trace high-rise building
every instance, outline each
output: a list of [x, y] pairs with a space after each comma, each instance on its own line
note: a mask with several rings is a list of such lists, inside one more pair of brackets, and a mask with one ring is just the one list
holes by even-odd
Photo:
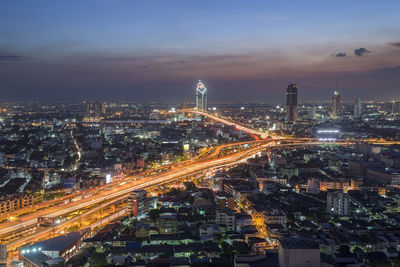
[[394, 101], [392, 104], [392, 114], [400, 114], [400, 102], [398, 101]]
[[362, 117], [362, 102], [360, 98], [356, 98], [354, 102], [354, 116], [355, 118], [359, 118]]
[[93, 112], [95, 116], [96, 117], [100, 117], [102, 116], [104, 107], [103, 106], [104, 104], [100, 101], [96, 101], [93, 105]]
[[329, 192], [327, 195], [326, 210], [328, 213], [335, 214], [341, 216], [348, 216], [350, 211], [350, 201], [349, 197], [347, 193], [339, 192]]
[[7, 266], [7, 248], [6, 244], [0, 244], [0, 266]]
[[334, 94], [332, 100], [332, 117], [335, 118], [339, 116], [340, 112], [340, 95], [338, 91], [334, 91]]
[[196, 108], [199, 110], [207, 111], [207, 89], [201, 81], [199, 80], [198, 84], [197, 82], [196, 93]]
[[317, 111], [317, 107], [311, 107], [311, 109], [309, 111], [309, 119], [315, 120], [316, 119]]
[[128, 199], [130, 214], [136, 217], [139, 217], [143, 215], [147, 212], [148, 203], [147, 194], [146, 190], [135, 190], [129, 195]]
[[297, 84], [289, 84], [289, 86], [287, 88], [286, 96], [287, 100], [286, 113], [286, 119], [288, 122], [292, 122], [296, 121], [298, 116], [297, 97]]
[[105, 104], [100, 101], [95, 101], [97, 102], [92, 103], [89, 101], [85, 101], [85, 103], [86, 113], [84, 117], [84, 121], [88, 121], [92, 122], [95, 121], [99, 121], [102, 119], [105, 112]]

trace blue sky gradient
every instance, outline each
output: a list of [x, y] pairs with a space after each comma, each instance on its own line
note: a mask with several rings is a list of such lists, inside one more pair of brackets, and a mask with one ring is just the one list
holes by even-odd
[[[329, 99], [336, 84], [344, 97], [350, 99], [360, 95], [367, 95], [371, 99], [388, 100], [399, 99], [400, 70], [400, 1], [153, 1], [105, 0], [35, 1], [22, 1], [3, 0], [0, 5], [0, 85], [4, 100], [73, 100], [92, 99], [115, 100], [119, 99], [180, 101], [192, 97], [197, 79], [205, 80], [210, 92], [211, 101], [235, 101], [242, 100], [267, 102], [283, 100], [284, 90], [288, 83], [295, 82], [299, 83], [301, 99]], [[365, 53], [354, 53], [359, 48], [365, 48]]]

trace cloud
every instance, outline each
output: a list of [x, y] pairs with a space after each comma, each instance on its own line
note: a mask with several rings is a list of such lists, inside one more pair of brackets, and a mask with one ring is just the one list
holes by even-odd
[[392, 46], [399, 47], [400, 49], [400, 42], [389, 42], [391, 43], [387, 43]]
[[365, 48], [357, 48], [359, 49], [355, 49], [354, 52], [355, 55], [360, 57], [368, 53], [370, 53], [370, 51], [369, 51]]
[[348, 55], [344, 52], [340, 52], [335, 55], [337, 57], [345, 57]]
[[25, 60], [26, 58], [26, 57], [18, 55], [6, 54], [0, 54], [0, 62], [7, 61], [18, 61]]
[[23, 61], [29, 58], [27, 57], [14, 54], [8, 54], [0, 53], [0, 65], [4, 66], [10, 64], [12, 62], [18, 62]]

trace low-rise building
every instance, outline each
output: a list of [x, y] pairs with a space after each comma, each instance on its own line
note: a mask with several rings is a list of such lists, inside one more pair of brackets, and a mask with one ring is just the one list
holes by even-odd
[[400, 171], [396, 170], [388, 170], [381, 168], [369, 168], [368, 167], [366, 176], [368, 180], [370, 180], [383, 184], [400, 186]]
[[279, 256], [279, 267], [302, 267], [306, 266], [311, 267], [320, 267], [320, 249], [318, 244], [312, 241], [307, 239], [293, 238], [286, 238], [279, 241], [278, 258]]
[[233, 210], [226, 208], [224, 209], [218, 209], [216, 212], [216, 224], [218, 224], [225, 225], [228, 231], [234, 231], [236, 230], [235, 221], [235, 216]]
[[213, 236], [221, 233], [220, 229], [218, 225], [201, 225], [199, 229], [200, 238], [203, 239], [207, 237]]
[[327, 195], [326, 211], [329, 213], [334, 214], [341, 216], [348, 216], [350, 212], [350, 199], [347, 193], [339, 192], [329, 192]]
[[251, 215], [250, 215], [246, 213], [235, 213], [235, 219], [236, 231], [240, 232], [243, 227], [245, 226], [252, 225], [253, 222], [252, 219]]
[[287, 217], [285, 213], [281, 211], [276, 210], [272, 210], [270, 211], [264, 211], [263, 214], [264, 224], [277, 224], [286, 225], [287, 219]]

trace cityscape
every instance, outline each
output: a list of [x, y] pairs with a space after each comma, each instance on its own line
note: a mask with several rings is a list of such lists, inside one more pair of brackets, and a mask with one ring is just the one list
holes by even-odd
[[[0, 195], [0, 266], [26, 267], [139, 266], [324, 267], [400, 266], [400, 40], [392, 40], [400, 28], [400, 2], [388, 1], [385, 5], [376, 1], [325, 3], [299, 3], [292, 1], [256, 3], [207, 1], [203, 3], [148, 1], [57, 1], [17, 2], [5, 0], [0, 13], [2, 40], [0, 44]], [[293, 22], [300, 12], [305, 21]]]

